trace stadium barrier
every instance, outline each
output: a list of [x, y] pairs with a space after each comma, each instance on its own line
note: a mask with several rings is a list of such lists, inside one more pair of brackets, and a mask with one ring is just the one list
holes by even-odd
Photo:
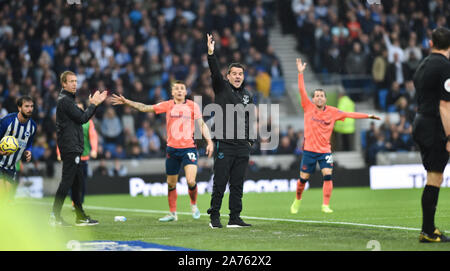
[[[423, 188], [426, 183], [426, 172], [422, 164], [405, 164], [401, 165], [390, 165], [372, 166], [370, 169], [370, 185], [371, 189], [389, 189], [412, 188]], [[441, 187], [450, 187], [450, 165], [447, 166], [444, 172], [443, 182]]]
[[[166, 175], [162, 174], [149, 174], [147, 175], [131, 175], [119, 177], [101, 176], [94, 176], [88, 179], [86, 189], [88, 194], [129, 194], [132, 196], [144, 195], [142, 196], [156, 196], [167, 195]], [[299, 174], [298, 170], [291, 170], [281, 171], [269, 169], [263, 169], [255, 171], [248, 171], [244, 186], [244, 193], [255, 192], [288, 192], [296, 190], [296, 184]], [[342, 169], [336, 169], [334, 176], [334, 187], [369, 187], [369, 169], [358, 169], [354, 170]], [[198, 194], [211, 193], [213, 175], [209, 170], [198, 173], [197, 178]], [[178, 195], [187, 194], [187, 183], [183, 173], [181, 171], [177, 189]], [[309, 183], [309, 187], [322, 187], [322, 178], [321, 173], [316, 171], [312, 176]]]
[[[111, 170], [116, 161], [126, 168], [126, 176], [122, 177], [98, 176], [92, 178], [92, 173], [100, 164], [100, 160], [92, 160], [88, 162], [90, 175], [88, 182], [88, 193], [129, 193], [129, 182], [132, 177], [140, 178], [146, 183], [165, 183], [165, 158], [158, 159], [124, 160], [110, 160], [104, 161], [104, 165]], [[299, 160], [295, 155], [264, 155], [262, 156], [251, 156], [251, 160], [254, 164], [249, 166], [247, 179], [262, 187], [267, 179], [273, 187], [272, 181], [281, 179], [290, 181], [298, 178]], [[23, 163], [24, 168], [20, 175], [21, 186], [18, 192], [19, 196], [36, 197], [55, 195], [60, 180], [62, 163], [55, 162], [52, 176], [46, 176], [46, 163]], [[348, 163], [356, 164], [353, 156], [347, 160], [348, 153], [335, 152], [334, 156], [336, 165], [333, 176], [335, 186], [371, 187], [370, 169], [364, 166], [348, 167]], [[380, 165], [419, 164], [420, 154], [416, 152], [408, 153], [378, 153], [377, 157]], [[211, 168], [213, 164], [213, 159], [203, 157], [199, 158], [199, 171], [198, 182], [208, 182], [211, 178]], [[316, 170], [310, 181], [312, 187], [320, 187], [322, 184], [320, 171]], [[396, 183], [397, 174], [390, 174], [385, 180]], [[248, 189], [252, 188], [252, 182], [248, 182]], [[363, 160], [359, 158], [358, 162], [363, 164]], [[399, 166], [396, 170], [401, 170]], [[181, 171], [180, 176], [184, 176]]]

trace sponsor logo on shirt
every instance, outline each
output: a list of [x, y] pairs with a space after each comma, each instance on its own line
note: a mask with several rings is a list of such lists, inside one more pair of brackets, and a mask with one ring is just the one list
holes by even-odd
[[311, 119], [316, 122], [318, 122], [324, 125], [328, 125], [327, 126], [331, 124], [331, 123], [329, 120], [328, 122], [320, 119], [317, 119], [313, 117]]

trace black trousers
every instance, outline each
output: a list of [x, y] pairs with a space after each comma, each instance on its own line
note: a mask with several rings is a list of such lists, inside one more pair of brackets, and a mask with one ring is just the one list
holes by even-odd
[[239, 217], [242, 210], [243, 184], [248, 164], [249, 158], [250, 146], [240, 145], [234, 145], [221, 142], [216, 142], [216, 146], [214, 158], [214, 168], [213, 191], [212, 190], [210, 209], [207, 211], [211, 218], [215, 218], [219, 217], [223, 198], [227, 183], [229, 183], [229, 189], [230, 193], [229, 198], [230, 219]]
[[[83, 170], [82, 186], [81, 197], [80, 199], [82, 204], [84, 203], [84, 198], [86, 191], [86, 183], [88, 171], [88, 161], [80, 161], [81, 166]], [[74, 201], [74, 199], [73, 195], [70, 190], [70, 193], [72, 201]]]
[[62, 206], [67, 195], [71, 188], [72, 194], [72, 198], [74, 205], [77, 217], [83, 217], [84, 213], [82, 207], [81, 196], [83, 189], [83, 184], [84, 174], [82, 164], [80, 158], [81, 154], [75, 153], [68, 153], [61, 156], [63, 164], [62, 171], [62, 179], [57, 190], [54, 201], [53, 208], [53, 212], [55, 217], [59, 218], [61, 213]]

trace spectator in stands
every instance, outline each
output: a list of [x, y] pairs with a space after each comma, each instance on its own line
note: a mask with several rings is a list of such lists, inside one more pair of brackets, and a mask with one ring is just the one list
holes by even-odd
[[280, 140], [280, 143], [276, 151], [276, 154], [281, 154], [279, 155], [286, 154], [293, 154], [294, 152], [290, 139], [287, 135], [283, 136], [282, 136]]
[[348, 28], [350, 37], [354, 40], [359, 38], [361, 32], [362, 32], [360, 23], [358, 21], [355, 13], [353, 12], [349, 12], [347, 16], [348, 16], [348, 20], [347, 27]]
[[121, 164], [120, 160], [116, 158], [115, 160], [114, 158], [114, 163], [112, 167], [108, 168], [107, 171], [108, 176], [112, 177], [117, 176], [121, 177], [122, 176], [126, 176], [128, 172], [128, 169], [122, 164]]
[[108, 176], [108, 168], [107, 168], [105, 159], [100, 159], [99, 164], [94, 170], [93, 172], [93, 176], [95, 177], [104, 176]]
[[269, 74], [263, 69], [258, 69], [257, 74], [255, 78], [256, 90], [262, 94], [264, 98], [268, 98], [270, 94], [271, 82], [271, 78]]
[[386, 47], [388, 51], [388, 61], [389, 63], [393, 63], [396, 61], [395, 56], [396, 54], [397, 56], [397, 60], [401, 62], [404, 62], [405, 58], [405, 54], [403, 49], [401, 48], [400, 43], [399, 33], [392, 33], [392, 41], [393, 39], [392, 43], [388, 33], [383, 29], [383, 39]]
[[390, 88], [387, 96], [386, 101], [388, 108], [388, 110], [391, 105], [392, 107], [390, 108], [394, 108], [394, 109], [391, 109], [392, 112], [393, 110], [394, 112], [395, 108], [395, 104], [397, 101], [402, 95], [402, 88], [401, 90], [400, 85], [397, 81], [393, 81], [391, 84], [391, 88]]
[[408, 80], [410, 81], [405, 82], [405, 93], [404, 95], [410, 105], [412, 105], [413, 109], [416, 105], [415, 104], [415, 95], [416, 91], [415, 88], [414, 83], [412, 80]]
[[407, 66], [404, 62], [401, 61], [401, 58], [399, 54], [395, 53], [394, 53], [393, 57], [393, 61], [388, 64], [386, 79], [387, 82], [390, 86], [394, 81], [397, 83], [402, 87], [406, 79], [410, 78], [412, 77], [408, 74], [409, 70]]
[[149, 122], [144, 122], [143, 127], [143, 133], [138, 137], [139, 141], [143, 154], [149, 157], [157, 157], [162, 155], [161, 148], [161, 143], [160, 139], [156, 133], [155, 132], [153, 128], [152, 129], [148, 123]]
[[410, 122], [407, 118], [405, 114], [401, 113], [400, 115], [400, 119], [396, 126], [396, 130], [399, 133], [402, 140], [405, 145], [404, 144], [405, 149], [410, 150], [414, 143], [413, 144], [412, 135], [412, 122]]
[[108, 107], [106, 110], [102, 120], [101, 121], [100, 129], [104, 144], [110, 144], [114, 145], [121, 144], [123, 140], [122, 140], [121, 136], [123, 131], [123, 127], [121, 122], [115, 111], [113, 107]]
[[368, 57], [365, 53], [361, 51], [361, 44], [358, 42], [354, 42], [353, 45], [352, 51], [347, 55], [345, 63], [346, 70], [348, 74], [356, 75], [359, 74], [367, 74], [367, 61], [368, 61], [367, 57]]
[[400, 133], [395, 129], [392, 130], [391, 138], [386, 142], [385, 147], [387, 151], [391, 152], [402, 151], [406, 151], [407, 149], [406, 145], [405, 144], [402, 139], [401, 140]]
[[413, 121], [416, 113], [415, 111], [409, 103], [407, 98], [406, 97], [402, 95], [397, 100], [395, 104], [396, 106], [396, 111], [399, 112], [400, 116], [404, 116], [407, 122], [408, 121], [410, 124]]
[[375, 105], [378, 109], [382, 109], [380, 107], [379, 92], [382, 89], [387, 89], [388, 87], [386, 77], [387, 79], [386, 75], [388, 67], [387, 56], [387, 49], [386, 51], [385, 49], [381, 51], [381, 54], [377, 55], [374, 60], [372, 66], [371, 75], [372, 73], [372, 79], [375, 85], [375, 89], [374, 96]]
[[375, 144], [372, 144], [368, 146], [368, 150], [367, 163], [369, 166], [372, 165], [376, 165], [377, 163], [376, 157], [378, 152], [382, 152], [387, 150], [385, 140], [385, 136], [381, 133], [379, 133], [376, 138], [377, 140]]

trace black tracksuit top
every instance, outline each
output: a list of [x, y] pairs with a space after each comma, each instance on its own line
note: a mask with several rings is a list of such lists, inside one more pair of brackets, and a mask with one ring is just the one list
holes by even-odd
[[57, 143], [63, 159], [65, 154], [72, 153], [76, 153], [81, 154], [84, 149], [84, 139], [82, 125], [87, 122], [95, 113], [96, 106], [92, 104], [87, 107], [85, 111], [81, 110], [75, 103], [75, 95], [66, 90], [62, 89], [57, 100], [56, 117], [57, 139]]
[[[208, 62], [211, 73], [212, 81], [212, 85], [215, 95], [215, 103], [221, 106], [223, 113], [223, 128], [216, 124], [218, 120], [215, 120], [214, 127], [215, 125], [215, 136], [212, 138], [217, 141], [220, 141], [235, 145], [243, 145], [250, 146], [255, 140], [249, 138], [249, 129], [253, 129], [253, 125], [249, 124], [250, 120], [249, 115], [250, 111], [245, 111], [251, 109], [247, 106], [253, 103], [253, 98], [250, 92], [244, 88], [244, 82], [238, 90], [222, 77], [216, 56], [214, 55], [208, 55]], [[227, 131], [227, 110], [237, 105], [239, 106], [235, 109], [238, 113], [234, 113], [234, 131]], [[238, 139], [238, 121], [245, 121], [245, 137]], [[230, 108], [226, 109], [228, 104]], [[228, 120], [229, 123], [232, 120]]]

